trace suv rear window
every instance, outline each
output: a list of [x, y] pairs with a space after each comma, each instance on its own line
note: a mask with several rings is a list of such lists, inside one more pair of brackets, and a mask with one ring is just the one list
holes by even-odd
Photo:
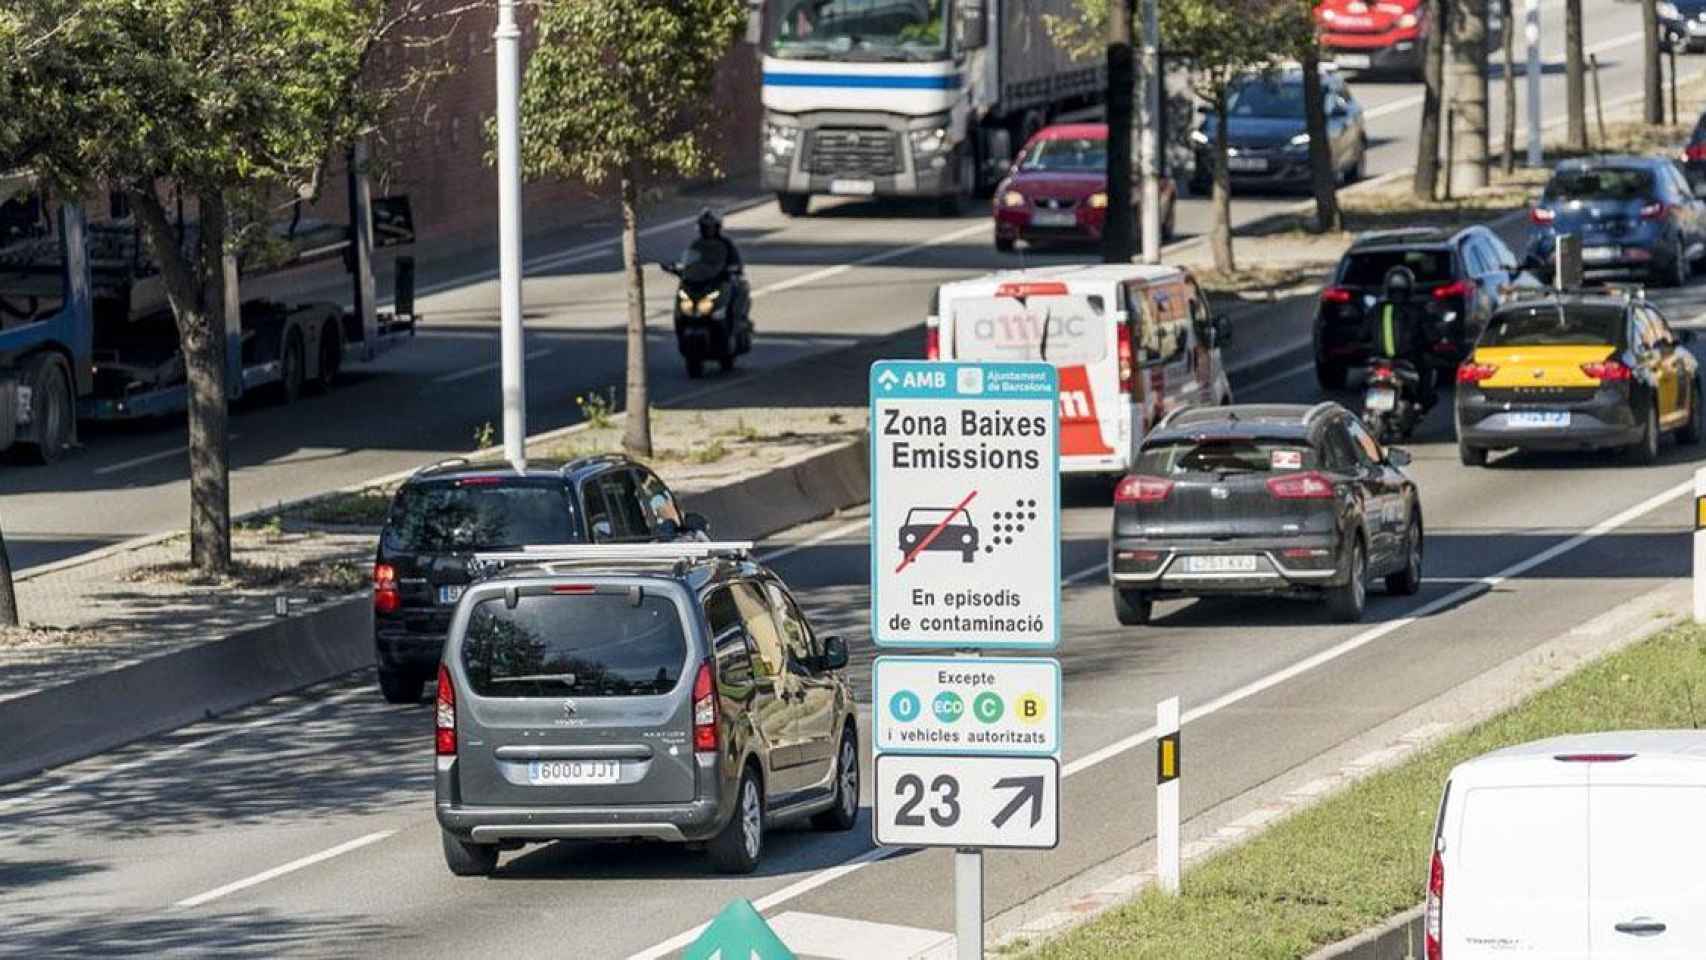
[[1159, 477], [1196, 473], [1223, 474], [1262, 472], [1278, 472], [1313, 469], [1320, 465], [1316, 451], [1301, 439], [1246, 437], [1162, 439], [1147, 445], [1140, 452], [1134, 472]]
[[489, 483], [478, 477], [475, 481], [437, 481], [407, 485], [399, 492], [382, 534], [387, 549], [402, 552], [461, 552], [536, 544], [558, 544], [578, 541], [571, 502], [560, 482], [548, 481]]
[[1339, 282], [1346, 285], [1373, 287], [1383, 286], [1387, 272], [1397, 266], [1409, 267], [1419, 284], [1449, 283], [1453, 278], [1453, 266], [1450, 251], [1441, 249], [1419, 250], [1379, 250], [1349, 254], [1346, 258], [1342, 274]]
[[1542, 199], [1543, 203], [1580, 200], [1619, 200], [1623, 201], [1643, 199], [1652, 194], [1654, 187], [1653, 175], [1647, 170], [1624, 167], [1599, 167], [1585, 170], [1563, 171], [1555, 174], [1546, 188]]
[[473, 691], [481, 697], [605, 697], [650, 695], [670, 692], [679, 682], [686, 657], [686, 642], [679, 609], [669, 597], [642, 593], [635, 600], [626, 590], [576, 595], [522, 596], [512, 610], [501, 597], [482, 601], [471, 612], [460, 652]]
[[1619, 306], [1572, 305], [1567, 308], [1552, 304], [1517, 307], [1499, 312], [1490, 321], [1479, 342], [1479, 346], [1622, 345], [1625, 322], [1624, 309]]

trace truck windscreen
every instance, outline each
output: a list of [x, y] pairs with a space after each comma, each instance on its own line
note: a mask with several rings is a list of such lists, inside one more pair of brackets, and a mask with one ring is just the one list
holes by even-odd
[[767, 34], [769, 55], [783, 58], [810, 59], [939, 60], [946, 55], [948, 30], [946, 15], [949, 0], [784, 0], [772, 5]]

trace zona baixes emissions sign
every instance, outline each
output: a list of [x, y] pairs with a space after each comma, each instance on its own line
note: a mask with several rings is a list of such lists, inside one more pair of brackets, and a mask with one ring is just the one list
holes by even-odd
[[871, 368], [872, 518], [872, 637], [878, 646], [961, 648], [1053, 648], [1058, 642], [1059, 602], [1058, 386], [1055, 368], [1045, 363], [977, 364], [883, 360]]

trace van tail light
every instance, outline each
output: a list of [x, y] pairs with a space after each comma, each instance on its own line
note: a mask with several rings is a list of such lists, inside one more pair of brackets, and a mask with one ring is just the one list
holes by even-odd
[[1685, 150], [1685, 156], [1688, 161], [1706, 161], [1706, 143], [1690, 143]]
[[1426, 960], [1443, 960], [1443, 922], [1444, 864], [1440, 853], [1436, 848], [1431, 860], [1425, 912], [1425, 948]]
[[1117, 339], [1117, 355], [1119, 378], [1119, 391], [1122, 396], [1132, 396], [1135, 374], [1135, 364], [1131, 331], [1129, 323], [1123, 323], [1118, 326]]
[[435, 703], [435, 740], [436, 754], [440, 756], [453, 756], [456, 752], [456, 716], [454, 688], [446, 665], [441, 663], [438, 670]]
[[693, 710], [693, 739], [695, 752], [717, 752], [719, 744], [718, 723], [719, 710], [711, 661], [700, 663], [695, 679], [692, 692]]
[[1491, 378], [1498, 370], [1497, 365], [1471, 362], [1466, 362], [1458, 367], [1456, 375], [1456, 382], [1460, 384], [1474, 384]]
[[1289, 500], [1330, 499], [1334, 496], [1333, 483], [1317, 471], [1307, 471], [1302, 473], [1272, 477], [1265, 482], [1270, 494], [1276, 499]]
[[941, 359], [940, 342], [940, 328], [938, 322], [928, 322], [925, 331], [925, 346], [924, 351], [925, 359], [933, 361]]
[[1598, 362], [1585, 363], [1581, 365], [1583, 373], [1602, 382], [1615, 382], [1628, 381], [1632, 379], [1632, 372], [1630, 368], [1618, 360], [1607, 360]]
[[1114, 499], [1116, 504], [1127, 503], [1158, 503], [1166, 500], [1174, 486], [1173, 482], [1162, 478], [1143, 475], [1128, 475], [1121, 480], [1115, 490]]
[[374, 608], [377, 613], [392, 613], [400, 608], [400, 594], [398, 590], [396, 572], [394, 566], [384, 563], [376, 563], [373, 568]]
[[1347, 304], [1353, 301], [1353, 291], [1343, 286], [1329, 286], [1322, 290], [1320, 298], [1323, 303]]
[[1472, 290], [1471, 284], [1466, 280], [1458, 280], [1451, 283], [1442, 285], [1433, 289], [1432, 296], [1434, 300], [1446, 300], [1465, 297], [1471, 294]]
[[1662, 201], [1656, 201], [1642, 206], [1639, 211], [1639, 216], [1646, 220], [1655, 220], [1664, 219], [1670, 207]]
[[1630, 753], [1583, 753], [1581, 754], [1566, 754], [1556, 755], [1554, 759], [1560, 762], [1583, 763], [1610, 763], [1626, 761], [1633, 758], [1636, 754]]
[[1536, 206], [1530, 210], [1530, 218], [1531, 222], [1537, 225], [1550, 225], [1556, 220], [1556, 212], [1548, 208]]

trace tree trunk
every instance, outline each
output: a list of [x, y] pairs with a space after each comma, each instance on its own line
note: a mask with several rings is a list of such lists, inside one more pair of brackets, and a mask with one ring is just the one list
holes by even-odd
[[1583, 23], [1582, 0], [1565, 0], [1566, 17], [1565, 32], [1567, 144], [1572, 151], [1585, 152], [1589, 149], [1586, 119], [1585, 55], [1583, 51]]
[[188, 386], [188, 441], [190, 465], [190, 540], [192, 565], [205, 573], [223, 574], [231, 567], [226, 331], [223, 260], [226, 228], [224, 196], [216, 191], [198, 195], [199, 245], [192, 259], [182, 248], [152, 187], [130, 192], [132, 205], [141, 220], [144, 237], [161, 273], [178, 330]]
[[1215, 91], [1213, 107], [1216, 119], [1212, 200], [1212, 216], [1210, 234], [1210, 244], [1215, 270], [1228, 274], [1235, 269], [1235, 264], [1230, 217], [1230, 181], [1229, 176], [1227, 127], [1225, 121], [1228, 95], [1225, 84], [1220, 84]]
[[650, 457], [653, 451], [649, 417], [649, 392], [647, 378], [647, 348], [643, 272], [637, 249], [639, 196], [636, 171], [631, 164], [623, 173], [621, 184], [622, 215], [623, 219], [622, 249], [627, 299], [627, 357], [624, 448], [635, 456]]
[[1648, 124], [1663, 124], [1665, 116], [1658, 38], [1657, 0], [1641, 0], [1641, 14], [1644, 44], [1644, 69], [1643, 78], [1644, 108], [1643, 115]]
[[1503, 0], [1503, 71], [1504, 75], [1503, 98], [1504, 121], [1503, 134], [1503, 151], [1502, 170], [1507, 175], [1513, 174], [1515, 166], [1515, 147], [1517, 123], [1517, 103], [1516, 80], [1514, 69], [1514, 43], [1516, 32], [1516, 0]]
[[1107, 189], [1108, 205], [1105, 211], [1102, 241], [1103, 262], [1128, 263], [1133, 259], [1135, 230], [1132, 190], [1132, 148], [1135, 76], [1132, 40], [1131, 0], [1110, 0], [1106, 51], [1108, 140], [1107, 151]]
[[1453, 8], [1449, 14], [1451, 45], [1449, 88], [1453, 105], [1453, 121], [1456, 128], [1449, 140], [1455, 155], [1447, 160], [1451, 165], [1451, 184], [1454, 195], [1461, 195], [1487, 185], [1488, 180], [1489, 140], [1486, 31], [1489, 0], [1453, 0]]
[[1442, 118], [1445, 38], [1449, 20], [1447, 13], [1448, 0], [1429, 0], [1426, 4], [1426, 38], [1424, 52], [1424, 96], [1417, 140], [1417, 154], [1412, 191], [1417, 199], [1430, 201], [1434, 199], [1439, 178], [1440, 128]]
[[1302, 66], [1308, 147], [1316, 209], [1316, 228], [1319, 233], [1335, 232], [1343, 228], [1336, 195], [1336, 178], [1327, 131], [1327, 120], [1320, 78], [1319, 47], [1312, 41], [1305, 47], [1301, 60]]
[[11, 567], [2, 529], [0, 529], [0, 627], [15, 627], [20, 623]]

